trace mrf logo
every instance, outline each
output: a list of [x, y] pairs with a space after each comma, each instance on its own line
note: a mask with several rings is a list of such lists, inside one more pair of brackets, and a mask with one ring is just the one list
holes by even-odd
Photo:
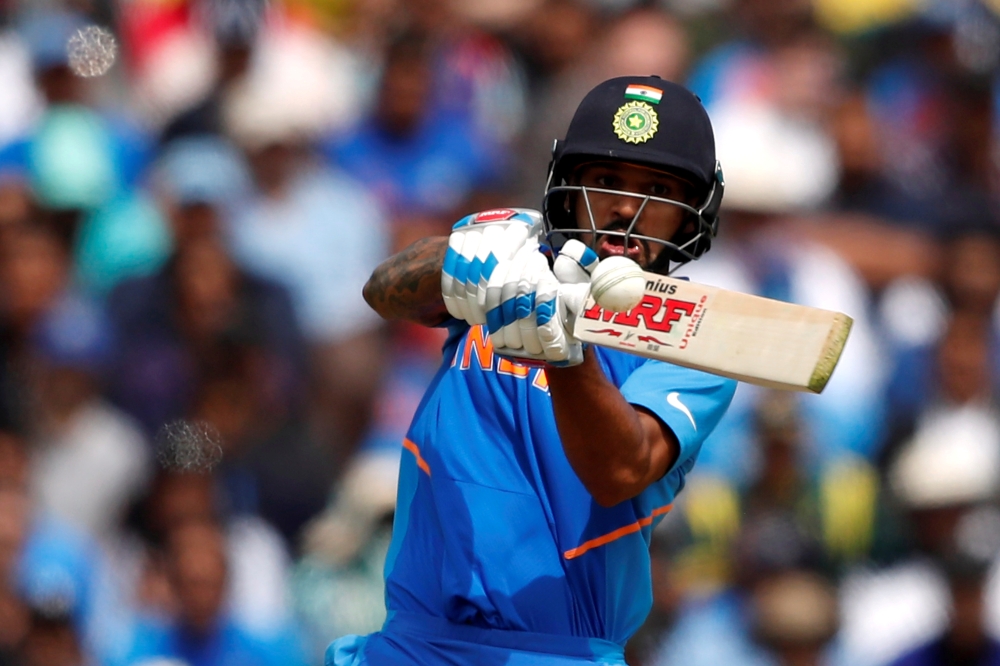
[[[676, 323], [685, 318], [691, 318], [699, 304], [672, 298], [665, 298], [647, 293], [636, 307], [626, 312], [620, 313], [605, 311], [596, 304], [582, 313], [582, 319], [605, 322], [632, 328], [644, 326], [647, 331], [666, 333], [670, 333]], [[655, 341], [661, 344], [669, 344], [661, 340]], [[622, 334], [615, 331], [617, 337]]]
[[517, 214], [516, 210], [504, 208], [505, 209], [493, 209], [480, 212], [475, 216], [474, 223], [480, 223], [506, 221], [512, 218]]

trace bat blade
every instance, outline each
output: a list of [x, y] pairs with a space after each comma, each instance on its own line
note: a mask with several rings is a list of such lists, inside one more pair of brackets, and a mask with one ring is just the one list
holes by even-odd
[[568, 323], [575, 337], [582, 341], [771, 388], [818, 393], [822, 392], [839, 360], [850, 331], [853, 319], [841, 313], [788, 303], [671, 278], [647, 272], [646, 292], [639, 305], [625, 313], [604, 312], [589, 296], [582, 308]]

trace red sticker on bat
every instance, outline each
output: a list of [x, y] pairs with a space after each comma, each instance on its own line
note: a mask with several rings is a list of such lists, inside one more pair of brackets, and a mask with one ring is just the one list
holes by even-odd
[[621, 337], [622, 333], [614, 329], [604, 329], [598, 330], [592, 329], [588, 329], [589, 333], [608, 335], [612, 337]]
[[517, 211], [510, 209], [490, 209], [492, 210], [483, 211], [477, 214], [475, 218], [474, 223], [505, 221], [510, 219], [517, 214]]

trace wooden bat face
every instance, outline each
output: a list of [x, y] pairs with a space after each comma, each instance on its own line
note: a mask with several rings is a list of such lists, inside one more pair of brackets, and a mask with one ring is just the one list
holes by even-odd
[[604, 311], [590, 297], [569, 323], [574, 335], [582, 341], [628, 352], [768, 387], [820, 393], [826, 385], [846, 343], [852, 321], [848, 315], [725, 290], [647, 272], [646, 292], [640, 304], [628, 312], [616, 313]]

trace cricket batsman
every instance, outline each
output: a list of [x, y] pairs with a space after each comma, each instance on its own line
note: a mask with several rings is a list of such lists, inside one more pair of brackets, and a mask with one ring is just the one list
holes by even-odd
[[624, 664], [624, 645], [646, 618], [652, 602], [649, 549], [650, 531], [670, 509], [704, 441], [727, 409], [735, 389], [734, 381], [605, 348], [585, 347], [567, 331], [559, 284], [587, 282], [600, 260], [616, 255], [631, 258], [644, 269], [665, 274], [707, 251], [715, 234], [724, 185], [709, 118], [699, 100], [684, 88], [656, 77], [622, 77], [600, 83], [579, 105], [564, 140], [555, 144], [542, 211], [510, 209], [486, 211], [458, 221], [450, 237], [424, 238], [378, 266], [364, 289], [365, 300], [382, 316], [448, 328], [442, 363], [420, 405], [405, 438], [392, 543], [385, 567], [387, 619], [380, 633], [340, 638], [327, 649], [327, 665], [469, 665], [489, 666]]

